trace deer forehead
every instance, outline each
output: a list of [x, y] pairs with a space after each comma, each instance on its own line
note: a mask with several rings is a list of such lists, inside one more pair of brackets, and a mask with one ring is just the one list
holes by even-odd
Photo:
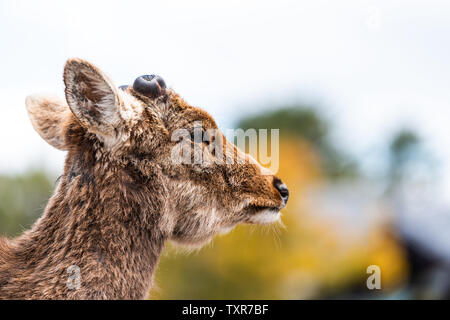
[[145, 106], [143, 102], [139, 100], [135, 97], [119, 89], [118, 94], [121, 107], [119, 110], [121, 116], [124, 121], [128, 121], [132, 124], [136, 123], [136, 120], [140, 118], [143, 112]]

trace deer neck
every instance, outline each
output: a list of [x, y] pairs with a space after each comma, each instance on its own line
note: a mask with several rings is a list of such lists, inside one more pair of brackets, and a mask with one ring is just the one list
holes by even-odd
[[159, 226], [161, 203], [154, 194], [158, 190], [152, 190], [147, 186], [156, 184], [136, 185], [131, 176], [124, 171], [100, 168], [99, 164], [88, 165], [67, 160], [65, 170], [55, 194], [51, 198], [43, 215], [32, 229], [16, 240], [16, 247], [22, 250], [22, 257], [25, 253], [28, 261], [24, 261], [29, 276], [40, 280], [34, 285], [48, 292], [49, 296], [42, 298], [133, 299], [146, 298], [152, 282], [152, 276], [167, 237]]

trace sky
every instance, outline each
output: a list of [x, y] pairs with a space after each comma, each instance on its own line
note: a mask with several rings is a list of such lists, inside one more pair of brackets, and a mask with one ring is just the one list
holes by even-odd
[[333, 123], [333, 140], [359, 158], [367, 168], [376, 168], [380, 159], [380, 151], [394, 131], [402, 127], [412, 127], [423, 137], [427, 147], [439, 160], [443, 187], [450, 192], [450, 139], [448, 124], [450, 117], [450, 1], [368, 1], [363, 0], [347, 1], [209, 1], [205, 0], [183, 1], [38, 1], [0, 0], [0, 173], [16, 173], [35, 167], [44, 167], [55, 172], [61, 172], [65, 153], [51, 148], [33, 130], [24, 107], [25, 96], [35, 93], [48, 93], [63, 96], [62, 72], [65, 61], [71, 57], [83, 58], [97, 65], [111, 77], [116, 85], [131, 84], [138, 75], [157, 73], [190, 103], [203, 108], [212, 114], [222, 129], [233, 128], [240, 117], [270, 109], [283, 104], [298, 101], [316, 105]]

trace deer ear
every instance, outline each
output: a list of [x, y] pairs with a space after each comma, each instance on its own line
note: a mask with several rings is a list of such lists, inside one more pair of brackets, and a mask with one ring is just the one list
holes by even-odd
[[64, 76], [66, 99], [71, 110], [81, 123], [85, 127], [94, 132], [103, 135], [111, 135], [116, 127], [120, 124], [121, 120], [119, 109], [119, 98], [115, 87], [111, 80], [101, 71], [96, 67], [88, 62], [80, 59], [69, 59], [65, 65]]
[[33, 95], [26, 98], [26, 107], [32, 124], [34, 128], [44, 140], [54, 147], [61, 150], [67, 150], [64, 142], [63, 123], [70, 112], [69, 108], [64, 101], [56, 97], [50, 97], [38, 95]]

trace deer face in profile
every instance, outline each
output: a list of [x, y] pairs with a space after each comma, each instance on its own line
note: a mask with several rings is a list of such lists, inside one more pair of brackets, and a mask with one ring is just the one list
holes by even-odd
[[[249, 155], [236, 148], [218, 129], [216, 123], [208, 113], [187, 103], [171, 89], [167, 88], [162, 78], [155, 76], [138, 77], [132, 86], [116, 87], [106, 75], [90, 63], [79, 59], [72, 59], [67, 62], [64, 72], [65, 91], [67, 103], [53, 98], [34, 96], [27, 98], [27, 108], [34, 127], [45, 140], [58, 149], [69, 151], [64, 175], [75, 175], [81, 170], [91, 167], [85, 179], [89, 180], [89, 174], [100, 178], [115, 174], [121, 181], [117, 186], [124, 194], [139, 199], [140, 208], [152, 207], [160, 213], [159, 228], [167, 234], [167, 238], [184, 244], [198, 244], [209, 240], [217, 233], [231, 228], [240, 223], [271, 223], [280, 219], [280, 210], [287, 204], [288, 190], [281, 180], [259, 164]], [[142, 215], [143, 229], [153, 219]], [[148, 210], [133, 213], [146, 215]], [[101, 199], [103, 190], [98, 190]], [[123, 206], [128, 205], [125, 197]]]

